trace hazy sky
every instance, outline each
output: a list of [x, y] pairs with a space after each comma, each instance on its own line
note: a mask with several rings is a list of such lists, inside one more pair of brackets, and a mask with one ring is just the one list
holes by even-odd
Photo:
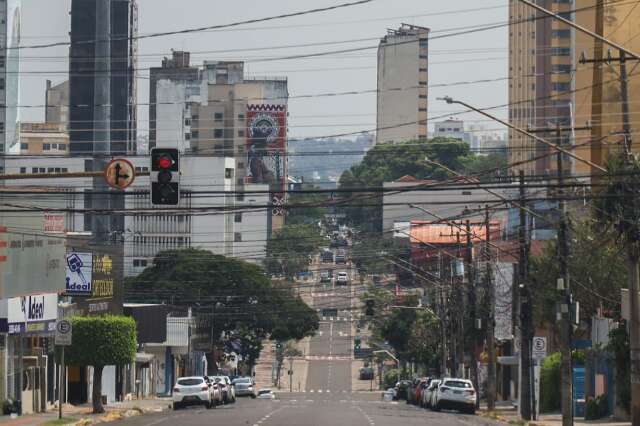
[[[364, 46], [374, 46], [389, 28], [397, 28], [402, 22], [429, 27], [434, 38], [458, 28], [506, 21], [508, 16], [507, 0], [377, 0], [364, 5], [295, 18], [283, 19], [231, 29], [140, 40], [139, 46], [138, 102], [148, 103], [148, 67], [159, 65], [162, 57], [170, 55], [170, 48], [192, 51], [192, 63], [200, 64], [204, 60], [245, 60], [248, 74], [258, 76], [288, 76], [290, 96], [350, 91], [376, 90], [376, 49], [313, 58], [264, 62], [260, 59]], [[139, 0], [139, 34], [220, 24], [337, 4], [347, 0], [232, 0]], [[475, 80], [507, 77], [507, 27], [434, 40], [430, 41], [429, 86]], [[375, 93], [290, 100], [290, 136], [317, 136], [375, 128]], [[40, 105], [44, 104], [45, 80], [50, 79], [55, 83], [66, 80], [68, 47], [23, 50], [21, 105]], [[23, 0], [23, 46], [46, 41], [68, 41], [70, 0]], [[508, 80], [498, 82], [430, 88], [429, 93], [429, 118], [439, 116], [458, 109], [435, 99], [444, 95], [451, 95], [480, 107], [506, 103]], [[44, 108], [22, 108], [22, 121], [44, 120]], [[362, 40], [349, 43], [278, 49], [273, 47], [339, 41]], [[147, 106], [139, 106], [139, 129], [146, 130], [148, 126]], [[481, 120], [480, 116], [468, 114], [464, 118], [496, 130], [498, 126]], [[499, 112], [504, 117], [506, 109]]]

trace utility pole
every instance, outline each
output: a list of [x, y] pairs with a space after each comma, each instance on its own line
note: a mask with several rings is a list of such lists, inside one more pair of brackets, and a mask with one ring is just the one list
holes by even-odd
[[[532, 419], [532, 376], [531, 347], [533, 332], [531, 298], [528, 280], [528, 267], [529, 248], [527, 230], [527, 217], [524, 209], [520, 207], [519, 246], [519, 263], [518, 267], [519, 279], [520, 323], [520, 367], [521, 373], [520, 394], [520, 414], [523, 419], [528, 421]], [[520, 203], [521, 207], [526, 206], [526, 200], [524, 170], [519, 170], [519, 183]]]
[[495, 410], [496, 392], [496, 361], [494, 328], [495, 326], [495, 290], [492, 279], [491, 256], [489, 242], [491, 233], [490, 224], [489, 207], [485, 205], [485, 236], [486, 286], [488, 301], [488, 306], [486, 342], [488, 359], [487, 380], [487, 404], [490, 411]]
[[[557, 251], [560, 273], [557, 281], [559, 294], [558, 304], [559, 308], [558, 317], [560, 336], [561, 368], [561, 403], [563, 426], [573, 426], [573, 388], [572, 343], [571, 298], [568, 266], [569, 250], [569, 231], [564, 188], [565, 184], [564, 155], [560, 150], [557, 155], [557, 188], [555, 192], [558, 198], [559, 210], [558, 242]], [[559, 146], [563, 146], [562, 133], [566, 131], [585, 130], [592, 130], [590, 125], [579, 127], [562, 127], [558, 121], [555, 127], [534, 129], [529, 131], [534, 133], [555, 131], [555, 143]]]
[[[479, 390], [478, 375], [478, 368], [476, 356], [477, 337], [476, 316], [476, 296], [475, 279], [473, 269], [473, 245], [471, 235], [471, 230], [470, 221], [466, 219], [466, 262], [468, 270], [467, 275], [469, 314], [471, 319], [470, 338], [470, 364], [471, 380], [473, 383], [476, 390]], [[479, 399], [475, 400], [478, 404]]]

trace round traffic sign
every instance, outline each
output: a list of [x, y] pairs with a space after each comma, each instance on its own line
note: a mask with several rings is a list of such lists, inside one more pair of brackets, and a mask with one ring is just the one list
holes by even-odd
[[105, 167], [104, 174], [105, 180], [108, 185], [116, 189], [124, 189], [130, 186], [135, 181], [135, 169], [131, 162], [125, 159], [114, 159]]
[[546, 351], [546, 339], [537, 337], [534, 337], [533, 342], [534, 350], [537, 351]]
[[71, 330], [71, 323], [67, 320], [61, 320], [57, 322], [56, 326], [58, 333], [63, 334], [68, 334]]

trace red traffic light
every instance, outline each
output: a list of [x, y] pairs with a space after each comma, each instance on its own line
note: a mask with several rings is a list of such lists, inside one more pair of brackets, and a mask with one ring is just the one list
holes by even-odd
[[163, 156], [158, 159], [158, 164], [159, 168], [163, 169], [167, 169], [171, 167], [173, 163], [173, 161], [170, 157], [166, 156]]

